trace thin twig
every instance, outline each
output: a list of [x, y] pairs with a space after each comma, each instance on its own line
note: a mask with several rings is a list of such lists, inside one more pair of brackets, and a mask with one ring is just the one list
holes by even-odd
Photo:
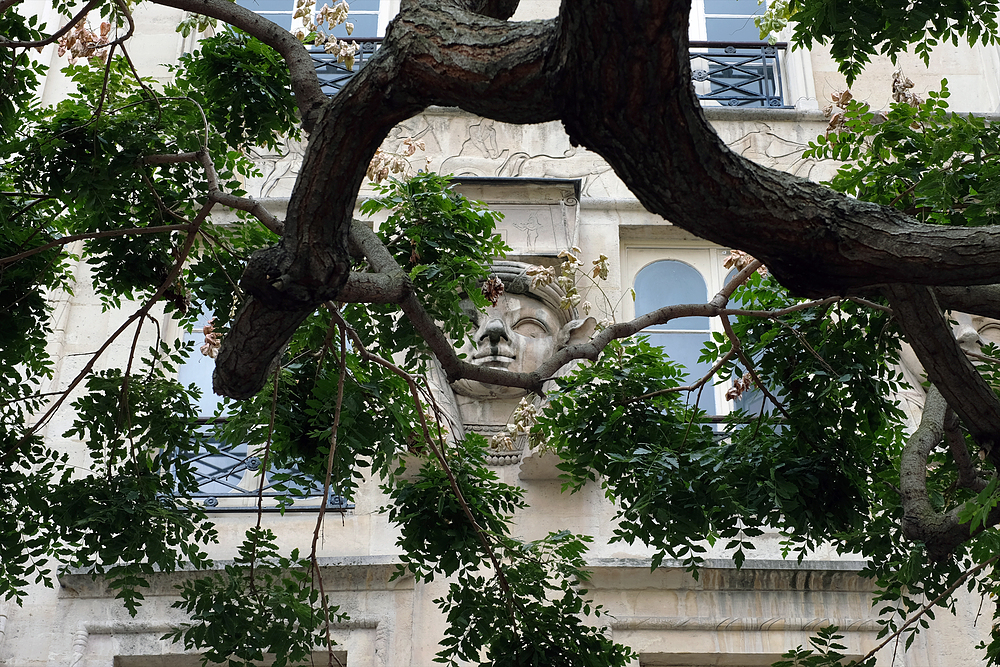
[[334, 305], [330, 304], [334, 316], [351, 337], [352, 342], [361, 356], [389, 370], [405, 381], [408, 385], [418, 413], [425, 442], [429, 445], [447, 477], [453, 494], [458, 501], [492, 564], [497, 576], [498, 582], [509, 602], [512, 628], [517, 633], [517, 627], [514, 609], [516, 602], [512, 591], [492, 546], [483, 529], [476, 520], [441, 449], [437, 445], [431, 435], [419, 397], [419, 389], [415, 380], [411, 375], [391, 362], [368, 351], [354, 329], [348, 325]]
[[808, 352], [815, 357], [824, 368], [826, 370], [833, 376], [837, 376], [838, 374], [814, 348], [810, 345], [801, 332], [784, 322], [777, 320], [779, 324], [788, 329], [799, 341]]
[[0, 36], [0, 48], [34, 48], [46, 46], [57, 41], [64, 35], [74, 28], [86, 15], [90, 10], [99, 5], [102, 0], [90, 0], [67, 24], [48, 37], [41, 40], [25, 42], [18, 42], [12, 41]]
[[971, 576], [1000, 559], [1000, 553], [959, 576], [954, 583], [933, 600], [927, 604], [882, 642], [870, 651], [858, 661], [858, 664], [862, 664], [873, 656], [880, 650], [898, 637], [909, 626], [918, 620], [943, 599], [951, 594]]
[[119, 236], [149, 234], [191, 230], [192, 224], [178, 224], [153, 227], [118, 230], [109, 230], [85, 233], [62, 237], [58, 239], [15, 255], [0, 258], [0, 266], [13, 263], [25, 258], [45, 251], [51, 248], [72, 243], [77, 241]]
[[879, 304], [860, 297], [848, 297], [848, 300], [863, 306], [884, 312], [893, 315], [893, 312], [891, 308], [882, 304]]
[[184, 245], [179, 252], [177, 260], [165, 279], [150, 298], [113, 333], [92, 356], [88, 362], [64, 391], [59, 399], [55, 401], [36, 423], [27, 429], [25, 433], [15, 444], [0, 455], [0, 461], [5, 461], [25, 443], [29, 437], [38, 431], [66, 401], [70, 394], [91, 371], [99, 358], [128, 327], [139, 318], [145, 317], [154, 304], [158, 302], [163, 295], [179, 276], [197, 236], [197, 231], [211, 210], [211, 202], [207, 202], [190, 225], [189, 233]]
[[672, 387], [658, 390], [636, 397], [630, 397], [622, 403], [625, 405], [650, 398], [671, 393], [690, 392], [701, 389], [718, 371], [721, 367], [731, 360], [735, 353], [735, 349], [732, 349], [721, 357], [703, 377], [690, 386], [678, 387]]
[[779, 409], [786, 419], [791, 419], [790, 415], [786, 409], [768, 389], [753, 367], [750, 358], [746, 356], [743, 351], [741, 342], [734, 331], [727, 315], [723, 315], [720, 317], [725, 333], [730, 339], [732, 345], [751, 377], [754, 383], [765, 395], [772, 404]]
[[[331, 636], [329, 610], [326, 600], [324, 585], [317, 558], [317, 548], [319, 537], [324, 521], [326, 509], [329, 501], [332, 479], [332, 473], [335, 459], [338, 440], [337, 435], [342, 412], [343, 399], [346, 376], [346, 361], [347, 357], [346, 342], [346, 333], [342, 327], [338, 327], [340, 331], [340, 368], [334, 416], [330, 439], [330, 451], [328, 457], [322, 503], [319, 511], [312, 541], [310, 559], [314, 574], [320, 588], [320, 598], [323, 604], [326, 640], [328, 656], [328, 664], [332, 666], [335, 660], [338, 665], [343, 666], [333, 651], [334, 643]], [[330, 331], [333, 331], [335, 324], [331, 323]]]

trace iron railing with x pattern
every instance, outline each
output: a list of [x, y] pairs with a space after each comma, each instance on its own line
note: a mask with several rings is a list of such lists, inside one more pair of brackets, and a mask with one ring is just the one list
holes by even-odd
[[697, 95], [704, 106], [714, 106], [790, 108], [784, 101], [782, 84], [781, 61], [787, 47], [786, 43], [769, 44], [749, 42], [726, 43], [714, 42], [690, 42], [690, 54], [693, 84]]
[[[308, 480], [302, 475], [293, 470], [272, 470], [262, 476], [262, 456], [248, 452], [247, 444], [225, 445], [211, 438], [208, 447], [188, 459], [194, 470], [198, 491], [190, 495], [191, 499], [201, 501], [208, 511], [255, 511], [259, 504], [264, 511], [279, 511], [284, 504], [283, 511], [313, 511], [318, 509], [323, 497], [323, 485]], [[331, 494], [327, 502], [327, 510], [343, 511], [355, 508], [354, 504], [339, 496]], [[288, 505], [279, 501], [283, 498], [292, 498], [294, 502]]]
[[375, 54], [382, 45], [382, 38], [359, 38], [354, 40], [358, 45], [359, 49], [355, 56], [352, 69], [348, 69], [345, 64], [339, 62], [335, 54], [326, 53], [321, 47], [312, 47], [309, 51], [315, 66], [321, 87], [326, 94], [332, 96], [339, 92], [343, 87]]
[[[727, 106], [789, 108], [783, 97], [781, 64], [787, 48], [787, 43], [768, 44], [749, 42], [707, 42], [690, 42], [690, 53], [693, 83], [699, 98], [705, 106]], [[309, 50], [323, 89], [328, 95], [334, 95], [372, 58], [381, 46], [382, 38], [360, 38], [355, 40], [359, 47], [352, 69], [347, 69], [344, 63], [338, 63], [336, 55], [326, 53], [318, 46]]]

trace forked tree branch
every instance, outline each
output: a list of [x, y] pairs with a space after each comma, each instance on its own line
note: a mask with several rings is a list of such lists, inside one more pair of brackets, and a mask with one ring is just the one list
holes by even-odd
[[1000, 507], [994, 507], [974, 532], [969, 523], [960, 523], [961, 505], [943, 513], [938, 511], [932, 505], [927, 488], [928, 455], [940, 443], [945, 432], [945, 420], [949, 404], [933, 383], [927, 394], [920, 425], [907, 442], [900, 457], [900, 488], [903, 513], [902, 528], [905, 536], [912, 540], [924, 543], [929, 557], [934, 560], [941, 560], [949, 557], [957, 546], [989, 527], [1000, 523]]

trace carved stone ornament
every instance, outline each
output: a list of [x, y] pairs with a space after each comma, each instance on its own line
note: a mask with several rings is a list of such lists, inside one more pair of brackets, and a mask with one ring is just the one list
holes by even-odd
[[[476, 329], [460, 350], [471, 363], [518, 372], [531, 372], [550, 356], [563, 347], [588, 340], [596, 326], [595, 318], [574, 319], [573, 312], [560, 306], [566, 293], [554, 284], [533, 286], [527, 272], [533, 265], [520, 262], [499, 261], [492, 264], [493, 273], [504, 283], [505, 292], [495, 304], [480, 312], [469, 300], [467, 311]], [[522, 397], [526, 394], [524, 390], [461, 380], [448, 387], [439, 371], [434, 371], [430, 378], [445, 425], [452, 437], [459, 438], [467, 432], [475, 432], [489, 438], [503, 431]], [[522, 441], [517, 449], [524, 448]]]

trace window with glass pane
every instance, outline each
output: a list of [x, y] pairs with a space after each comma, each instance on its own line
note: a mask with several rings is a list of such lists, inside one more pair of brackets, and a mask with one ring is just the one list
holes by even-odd
[[[754, 384], [733, 401], [733, 410], [744, 410], [752, 416], [760, 415], [763, 408], [764, 413], [770, 413], [773, 409], [773, 404], [767, 400], [763, 392]], [[730, 300], [730, 308], [743, 308], [746, 306], [738, 295], [734, 295]], [[725, 283], [726, 285], [737, 275], [738, 270], [734, 269], [726, 276]], [[739, 379], [734, 376], [733, 380]]]
[[704, 6], [707, 41], [738, 42], [760, 42], [760, 32], [754, 22], [754, 17], [763, 13], [765, 6], [753, 0], [704, 0]]
[[[323, 494], [322, 485], [307, 482], [293, 470], [272, 470], [264, 476], [264, 485], [261, 489], [262, 452], [250, 451], [246, 443], [221, 443], [210, 435], [209, 448], [193, 454], [190, 461], [199, 484], [198, 491], [191, 496], [211, 510], [240, 510], [255, 506], [259, 494], [266, 498], [264, 510], [277, 510], [275, 499], [281, 496], [296, 496], [295, 503], [288, 510], [315, 510]], [[199, 416], [204, 422], [203, 428], [211, 435], [213, 429], [212, 421], [226, 416], [216, 417], [222, 399], [212, 391], [212, 377], [216, 360], [201, 353], [197, 348], [202, 343], [203, 328], [211, 320], [211, 314], [206, 314], [185, 339], [194, 341], [195, 349], [178, 371], [178, 381], [185, 385], [194, 384], [202, 391], [198, 405]], [[353, 504], [337, 496], [330, 496], [328, 503], [328, 509], [343, 510], [353, 508]], [[284, 489], [280, 491], [275, 487], [275, 480], [281, 480]]]
[[[702, 304], [708, 301], [708, 292], [706, 283], [700, 272], [690, 265], [676, 260], [664, 260], [651, 263], [640, 270], [635, 279], [635, 315], [640, 316], [666, 306], [684, 304]], [[693, 382], [704, 376], [711, 368], [710, 364], [698, 361], [703, 345], [711, 336], [709, 317], [685, 317], [672, 320], [668, 323], [647, 328], [642, 333], [648, 336], [652, 344], [662, 347], [670, 359], [686, 367], [688, 380]], [[710, 414], [716, 414], [715, 392], [710, 382], [701, 393], [698, 406]]]
[[[349, 22], [355, 26], [351, 37], [356, 38], [371, 38], [379, 36], [379, 19], [381, 0], [354, 0], [349, 2]], [[288, 30], [292, 29], [295, 0], [236, 0], [237, 4], [258, 13]], [[333, 30], [332, 34], [340, 38], [348, 37], [345, 26], [342, 24]], [[323, 5], [334, 5], [340, 0], [319, 0], [316, 5], [315, 10], [319, 10]]]
[[288, 30], [292, 29], [292, 17], [294, 10], [294, 0], [236, 0], [237, 4], [257, 13]]
[[[350, 9], [348, 21], [353, 24], [354, 28], [350, 38], [371, 38], [379, 36], [379, 22], [380, 0], [350, 0], [348, 4]], [[344, 39], [348, 37], [345, 25], [341, 24], [332, 31], [333, 36]], [[324, 5], [334, 5], [340, 0], [318, 0], [316, 7], [317, 10]]]

